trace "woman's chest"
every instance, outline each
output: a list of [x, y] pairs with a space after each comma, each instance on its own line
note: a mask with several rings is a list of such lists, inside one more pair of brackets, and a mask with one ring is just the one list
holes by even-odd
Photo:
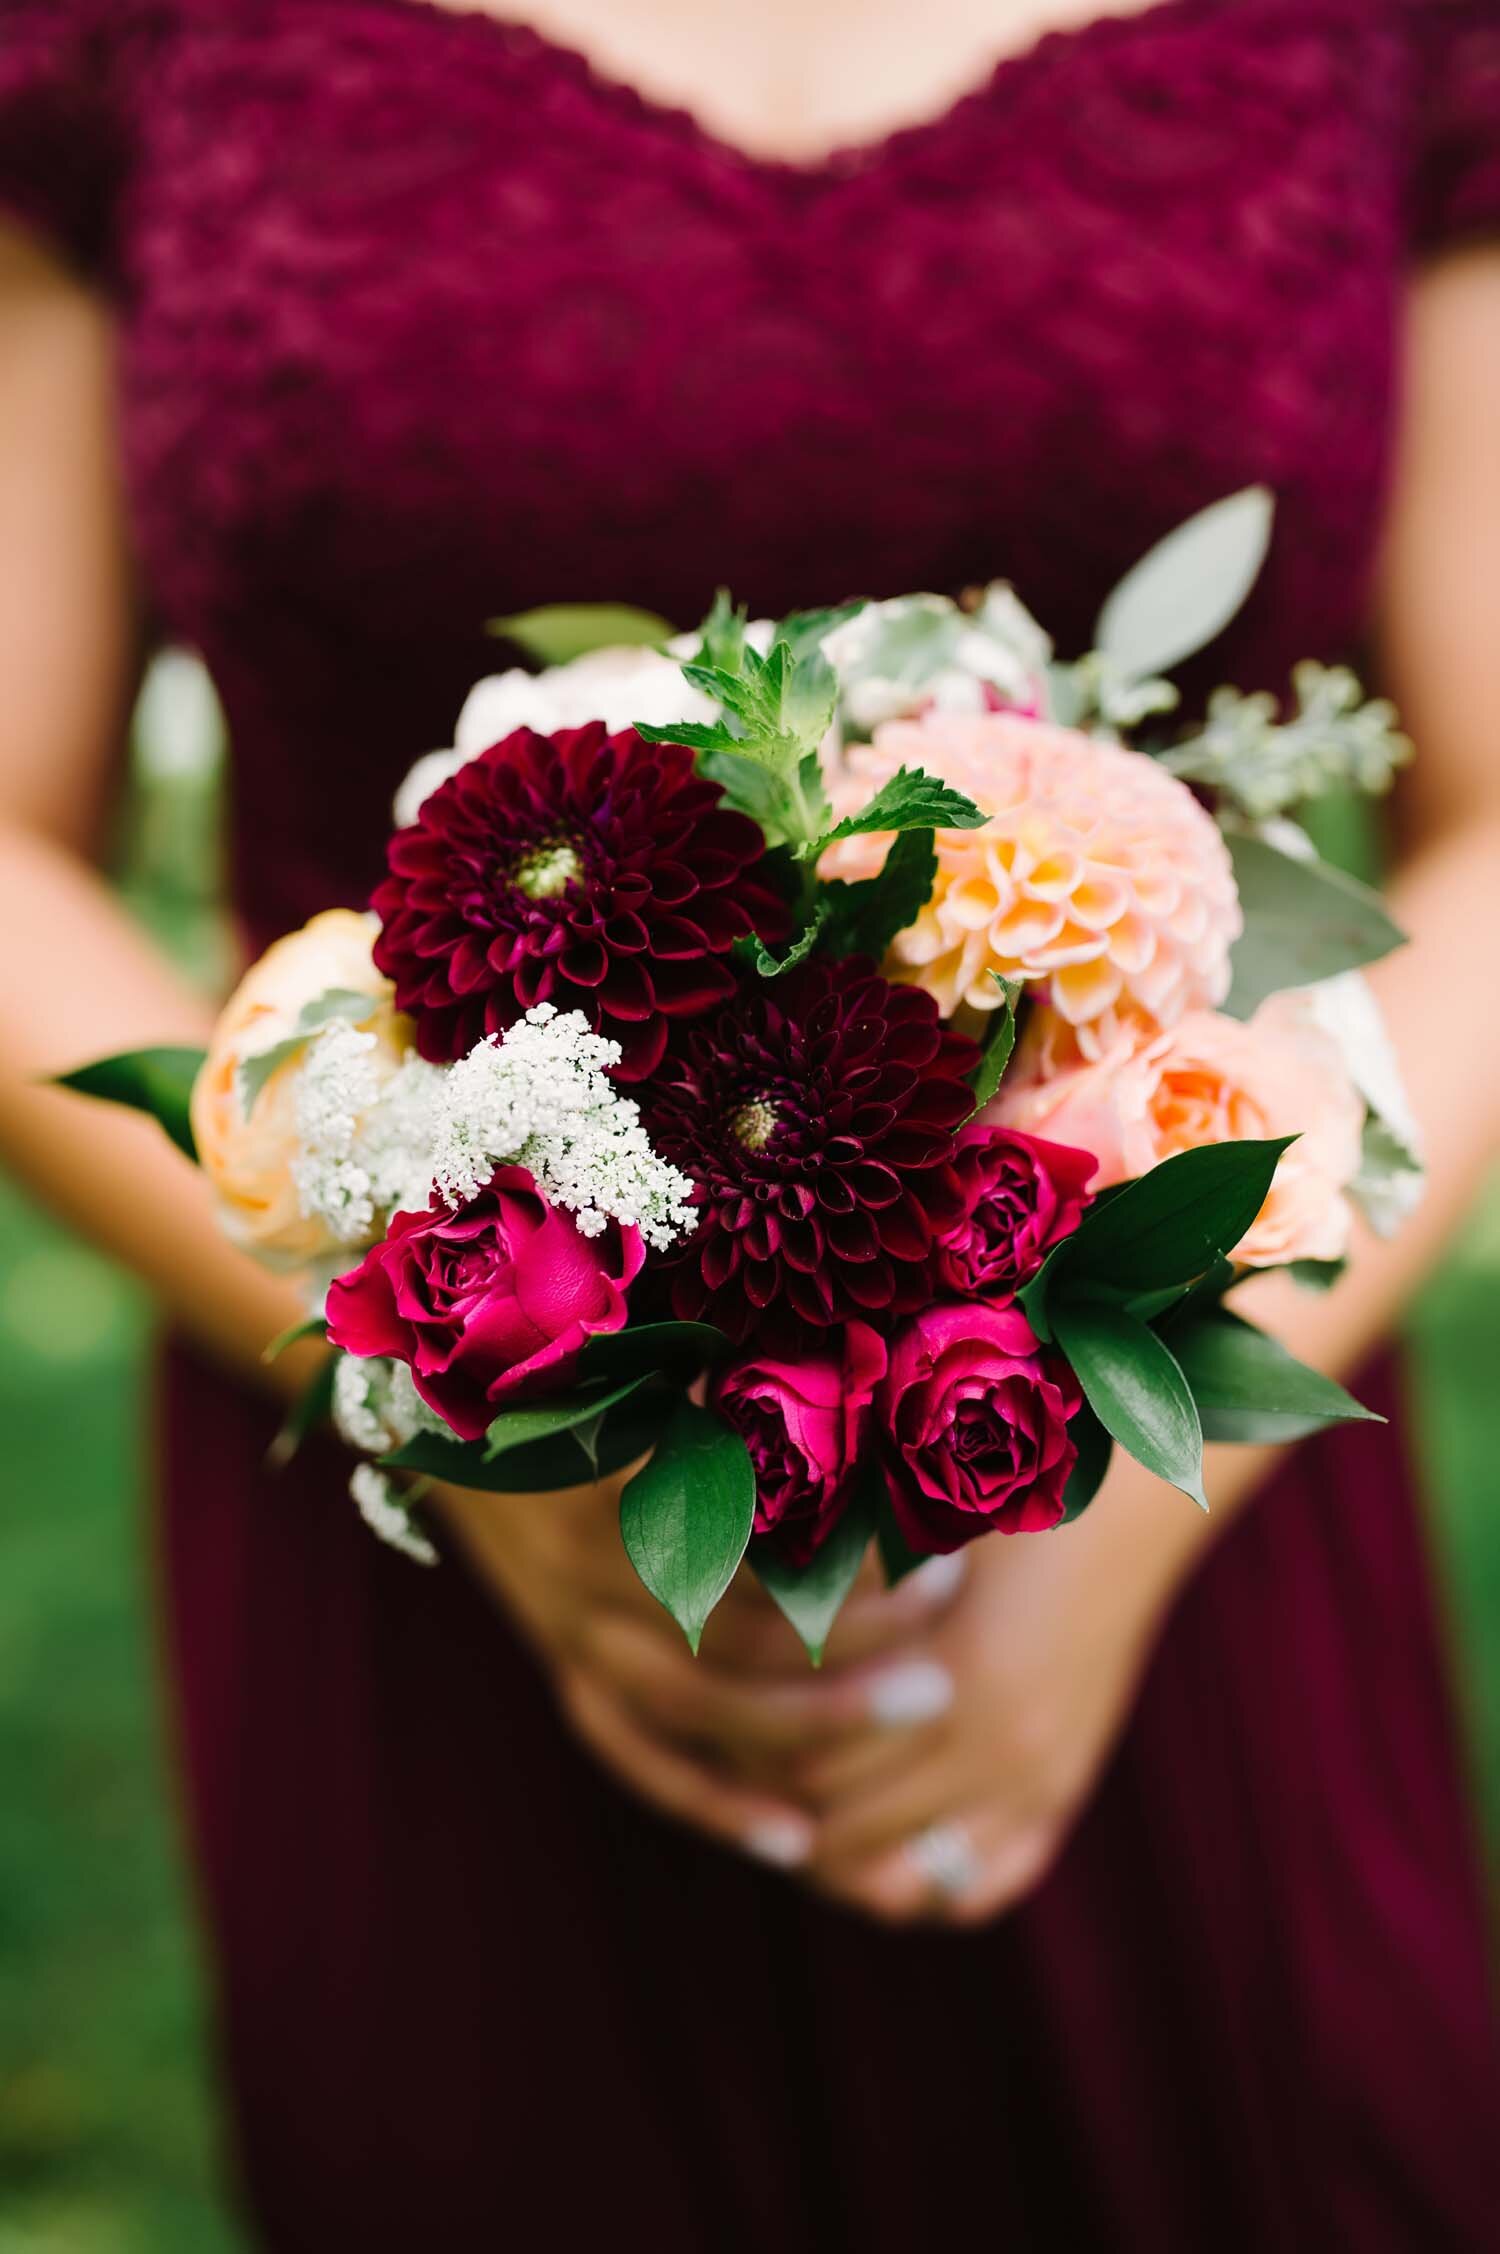
[[1296, 536], [1298, 584], [1268, 585], [1266, 604], [1306, 604], [1315, 578], [1328, 634], [1347, 627], [1373, 537], [1389, 431], [1403, 221], [1399, 58], [1348, 0], [1169, 3], [1042, 44], [940, 119], [841, 162], [801, 167], [756, 163], [540, 39], [395, 0], [278, 0], [206, 11], [161, 45], [122, 222], [124, 404], [129, 477], [144, 564], [175, 629], [210, 638], [216, 625], [297, 612], [381, 636], [412, 636], [539, 600], [617, 594], [687, 617], [719, 577], [756, 604], [1007, 574], [1066, 631], [1152, 533], [1250, 477], [1272, 481]]

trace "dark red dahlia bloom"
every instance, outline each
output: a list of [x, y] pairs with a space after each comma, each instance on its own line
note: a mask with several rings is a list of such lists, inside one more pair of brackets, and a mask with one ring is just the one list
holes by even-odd
[[621, 1042], [619, 1079], [637, 1081], [656, 1069], [671, 1020], [696, 1016], [726, 1001], [735, 984], [725, 958], [733, 941], [753, 930], [770, 939], [785, 935], [788, 912], [759, 868], [764, 842], [755, 822], [721, 806], [719, 786], [697, 776], [688, 748], [645, 743], [632, 729], [611, 734], [597, 722], [547, 738], [523, 728], [476, 756], [426, 800], [414, 825], [396, 833], [388, 848], [388, 874], [372, 897], [383, 928], [374, 950], [377, 967], [395, 983], [397, 1006], [414, 1017], [419, 1053], [436, 1063], [456, 1059], [487, 1034], [502, 1032], [538, 1001], [583, 1010], [593, 1028]]
[[669, 1259], [671, 1302], [679, 1317], [711, 1320], [734, 1338], [777, 1336], [777, 1326], [820, 1328], [864, 1315], [909, 1312], [932, 1298], [937, 1232], [961, 1210], [951, 1161], [953, 1133], [973, 1106], [964, 1077], [977, 1060], [976, 1044], [944, 1027], [932, 998], [920, 988], [888, 984], [866, 959], [813, 960], [779, 980], [748, 983], [735, 1004], [675, 1044], [649, 1097], [649, 1125], [655, 1147], [696, 1181], [703, 1216], [691, 1240]]

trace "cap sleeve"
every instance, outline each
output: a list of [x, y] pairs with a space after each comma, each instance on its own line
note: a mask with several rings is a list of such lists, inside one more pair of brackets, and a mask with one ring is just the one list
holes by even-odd
[[104, 274], [110, 265], [112, 216], [124, 159], [114, 94], [114, 59], [104, 26], [104, 11], [91, 0], [0, 0], [0, 213], [41, 233], [72, 263], [90, 274]]
[[1500, 0], [1406, 0], [1414, 45], [1417, 91], [1413, 231], [1418, 247], [1435, 248], [1453, 240], [1500, 230]]

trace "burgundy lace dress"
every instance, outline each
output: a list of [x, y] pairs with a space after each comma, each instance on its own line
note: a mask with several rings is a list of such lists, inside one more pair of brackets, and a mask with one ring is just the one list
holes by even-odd
[[[1434, 246], [1500, 222], [1500, 28], [1491, 0], [1176, 0], [1042, 41], [933, 123], [807, 166], [755, 161], [532, 33], [408, 0], [0, 0], [0, 193], [98, 281], [118, 306], [121, 439], [142, 576], [163, 628], [206, 653], [233, 727], [234, 891], [254, 944], [372, 884], [393, 784], [495, 657], [479, 622], [538, 601], [623, 596], [691, 622], [720, 578], [758, 610], [1006, 575], [1074, 648], [1106, 587], [1153, 537], [1216, 495], [1265, 478], [1282, 504], [1271, 568], [1214, 669], [1247, 685], [1359, 636], [1388, 482], [1406, 270]], [[1232, 1533], [1179, 1605], [1121, 1751], [1058, 1868], [1020, 1912], [977, 1934], [876, 1930], [653, 1815], [607, 1783], [561, 1725], [534, 1665], [457, 1563], [424, 1574], [368, 1537], [331, 1448], [267, 1479], [268, 1410], [181, 1353], [170, 1369], [162, 1555], [168, 1643], [245, 2196], [262, 2244], [283, 2254], [583, 2246], [623, 2226], [654, 2252], [992, 2247], [1438, 2254], [1493, 2245], [1495, 2120], [1479, 1906], [1413, 1504], [1390, 1434], [1364, 1427], [1306, 1449]]]

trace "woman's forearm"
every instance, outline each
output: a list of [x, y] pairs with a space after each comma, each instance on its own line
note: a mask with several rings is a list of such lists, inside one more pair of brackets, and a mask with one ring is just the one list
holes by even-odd
[[293, 1283], [267, 1272], [225, 1238], [216, 1224], [207, 1182], [151, 1122], [45, 1085], [50, 1076], [100, 1056], [138, 1046], [205, 1041], [212, 1006], [175, 973], [98, 875], [64, 848], [17, 826], [0, 831], [0, 957], [7, 967], [0, 999], [0, 1158], [12, 1173], [77, 1232], [138, 1275], [170, 1313], [230, 1367], [290, 1393], [303, 1381], [317, 1349], [293, 1350], [269, 1372], [260, 1358], [266, 1343], [303, 1311]]
[[[1500, 821], [1485, 821], [1432, 839], [1397, 877], [1389, 904], [1412, 943], [1370, 971], [1424, 1138], [1428, 1174], [1425, 1195], [1416, 1213], [1387, 1241], [1361, 1228], [1345, 1275], [1328, 1292], [1306, 1292], [1283, 1272], [1252, 1279], [1237, 1289], [1233, 1305], [1279, 1338], [1293, 1354], [1334, 1377], [1349, 1379], [1372, 1348], [1393, 1329], [1469, 1209], [1496, 1155], [1500, 1114], [1500, 1046], [1476, 1011], [1476, 989], [1500, 953]], [[1163, 1603], [1274, 1469], [1279, 1450], [1220, 1446], [1205, 1451], [1206, 1517], [1180, 1494], [1119, 1455], [1096, 1504], [1078, 1525], [1099, 1548], [1102, 1569], [1139, 1581], [1145, 1604]]]

